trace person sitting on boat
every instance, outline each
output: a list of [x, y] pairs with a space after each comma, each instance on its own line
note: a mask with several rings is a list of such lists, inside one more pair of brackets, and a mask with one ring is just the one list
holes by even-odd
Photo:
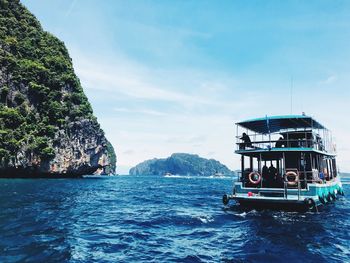
[[325, 147], [324, 147], [322, 139], [320, 139], [319, 144], [319, 150], [321, 151], [325, 150]]
[[263, 183], [265, 187], [268, 187], [269, 183], [269, 170], [266, 164], [265, 164], [262, 169], [262, 175]]
[[321, 171], [320, 170], [319, 177], [322, 181], [325, 179], [324, 173]]
[[323, 170], [324, 177], [326, 181], [329, 181], [330, 179], [329, 172], [328, 174], [328, 170], [329, 169], [325, 168]]
[[272, 162], [271, 165], [268, 169], [269, 176], [268, 174], [268, 176], [271, 182], [271, 186], [274, 186], [272, 185], [276, 184], [277, 178], [277, 169], [273, 166]]
[[281, 136], [278, 140], [275, 145], [276, 148], [281, 148], [285, 146], [284, 142], [284, 138]]
[[245, 149], [247, 147], [252, 147], [252, 144], [249, 136], [245, 133], [243, 133], [241, 138], [240, 139], [244, 142], [240, 144], [240, 149]]
[[321, 183], [324, 181], [320, 178], [322, 176], [323, 178], [323, 173], [321, 172], [320, 174], [319, 171], [316, 169], [312, 169], [312, 182]]
[[274, 186], [278, 188], [283, 188], [284, 186], [284, 180], [282, 176], [280, 175], [279, 174], [277, 170], [276, 179]]
[[321, 151], [325, 150], [324, 149], [323, 143], [322, 139], [319, 134], [316, 134], [316, 141], [317, 149]]

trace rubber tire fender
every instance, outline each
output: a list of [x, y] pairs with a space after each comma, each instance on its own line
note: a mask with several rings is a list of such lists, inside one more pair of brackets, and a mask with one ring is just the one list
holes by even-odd
[[305, 197], [304, 202], [307, 206], [309, 210], [314, 210], [316, 207], [316, 203], [313, 198], [306, 198]]
[[336, 200], [336, 196], [334, 192], [333, 192], [331, 193], [330, 194], [331, 198], [333, 201]]
[[226, 193], [224, 196], [223, 194], [222, 201], [224, 205], [228, 205], [229, 201], [228, 195]]
[[321, 196], [320, 194], [318, 197], [320, 202], [324, 205], [326, 204], [326, 202], [323, 195]]

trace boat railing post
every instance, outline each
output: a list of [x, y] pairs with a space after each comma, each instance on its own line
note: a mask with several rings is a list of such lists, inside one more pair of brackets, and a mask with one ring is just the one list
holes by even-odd
[[301, 192], [300, 185], [300, 180], [298, 180], [298, 200], [300, 200], [300, 190]]
[[288, 199], [288, 193], [287, 186], [287, 182], [284, 182], [284, 198], [287, 199]]
[[[239, 127], [240, 126], [236, 125], [236, 148], [238, 151], [240, 149], [240, 145], [238, 144], [240, 141], [238, 135], [239, 137]], [[238, 146], [238, 149], [237, 148]]]
[[244, 155], [241, 155], [241, 181], [244, 188], [246, 185], [245, 179], [244, 176], [245, 176], [244, 172], [245, 166], [244, 159]]

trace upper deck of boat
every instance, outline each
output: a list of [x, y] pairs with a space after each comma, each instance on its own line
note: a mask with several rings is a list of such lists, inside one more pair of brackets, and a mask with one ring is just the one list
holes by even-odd
[[332, 137], [331, 133], [327, 128], [310, 116], [302, 115], [287, 115], [283, 116], [275, 116], [259, 118], [236, 123], [237, 127], [236, 145], [237, 145], [236, 153], [249, 156], [258, 156], [261, 154], [275, 156], [279, 156], [286, 152], [312, 152], [325, 155], [335, 156], [335, 146], [332, 141]]

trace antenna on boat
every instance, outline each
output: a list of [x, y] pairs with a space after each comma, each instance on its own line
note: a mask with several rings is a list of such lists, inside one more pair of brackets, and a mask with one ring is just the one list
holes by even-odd
[[290, 111], [291, 115], [293, 111], [293, 76], [291, 76], [291, 80], [290, 93], [290, 107], [291, 113]]

